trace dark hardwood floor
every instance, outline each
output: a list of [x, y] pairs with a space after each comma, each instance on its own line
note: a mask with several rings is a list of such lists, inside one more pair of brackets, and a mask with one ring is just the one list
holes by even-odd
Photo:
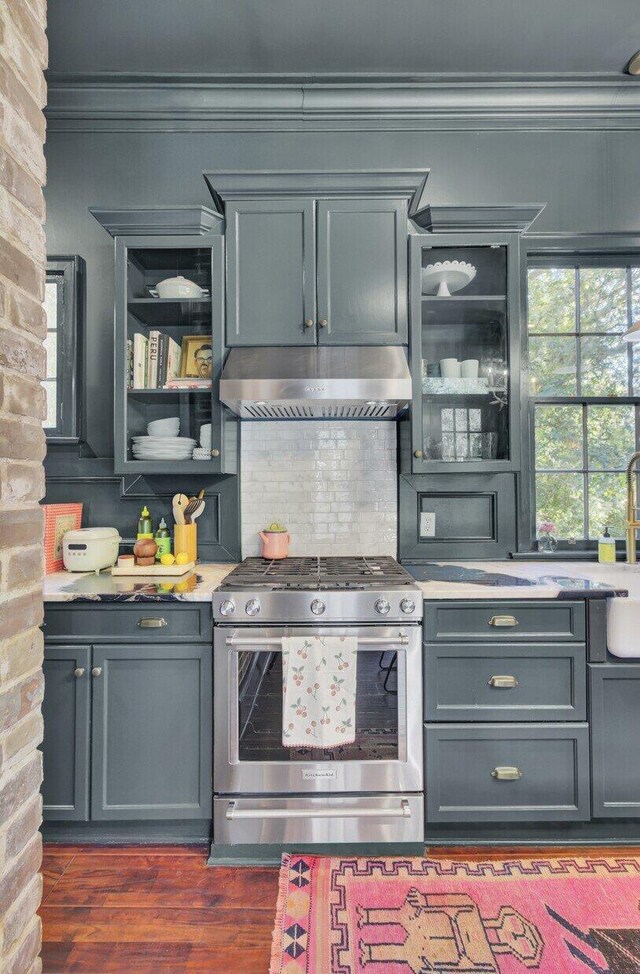
[[[278, 867], [207, 867], [205, 846], [148, 846], [107, 847], [47, 845], [43, 856], [44, 890], [40, 912], [43, 922], [43, 974], [78, 972], [85, 974], [256, 974], [268, 974], [271, 939], [277, 896]], [[539, 847], [428, 848], [431, 858], [478, 859], [568, 855], [639, 855], [638, 847], [582, 847], [563, 848]]]

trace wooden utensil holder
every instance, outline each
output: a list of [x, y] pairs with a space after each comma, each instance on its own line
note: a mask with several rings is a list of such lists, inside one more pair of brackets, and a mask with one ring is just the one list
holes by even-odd
[[197, 561], [197, 525], [194, 523], [182, 525], [175, 524], [174, 529], [174, 554], [176, 555], [181, 552], [186, 552], [190, 561]]

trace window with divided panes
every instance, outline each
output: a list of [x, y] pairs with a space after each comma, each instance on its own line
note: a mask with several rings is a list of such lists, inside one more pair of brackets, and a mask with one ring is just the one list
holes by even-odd
[[528, 333], [530, 388], [535, 465], [534, 478], [536, 526], [545, 520], [555, 523], [557, 538], [587, 546], [608, 526], [614, 538], [625, 537], [626, 464], [640, 441], [640, 345], [624, 341], [623, 336], [640, 316], [640, 255], [631, 257], [530, 258], [528, 269]]

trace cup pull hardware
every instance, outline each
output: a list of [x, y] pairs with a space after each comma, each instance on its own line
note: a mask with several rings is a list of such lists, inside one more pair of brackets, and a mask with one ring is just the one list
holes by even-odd
[[495, 627], [515, 627], [519, 625], [518, 621], [515, 616], [509, 615], [495, 615], [489, 621], [489, 625]]
[[504, 781], [515, 781], [522, 778], [522, 773], [518, 767], [502, 766], [493, 769], [491, 775], [494, 779]]
[[488, 685], [494, 688], [502, 688], [507, 689], [516, 687], [519, 685], [516, 677], [511, 675], [493, 675], [488, 681]]
[[138, 620], [137, 625], [141, 628], [157, 628], [166, 627], [168, 622], [163, 618], [142, 618]]

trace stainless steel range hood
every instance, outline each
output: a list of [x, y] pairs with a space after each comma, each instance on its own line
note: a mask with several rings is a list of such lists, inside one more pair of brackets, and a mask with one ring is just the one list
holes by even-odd
[[412, 382], [405, 351], [399, 347], [331, 347], [274, 347], [234, 348], [230, 352], [222, 372], [220, 383], [220, 399], [238, 416], [249, 419], [394, 419], [407, 407], [411, 399]]

